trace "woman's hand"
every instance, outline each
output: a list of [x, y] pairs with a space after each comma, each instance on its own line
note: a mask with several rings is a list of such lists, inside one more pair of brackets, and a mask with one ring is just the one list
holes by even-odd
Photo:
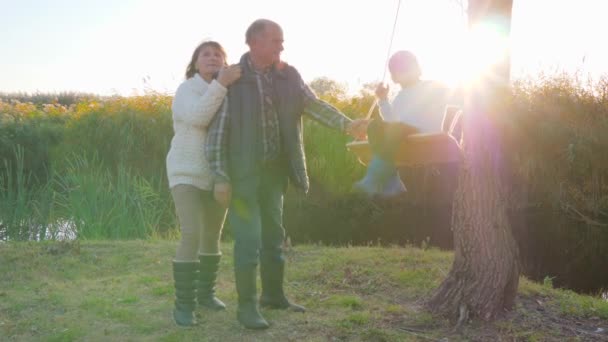
[[385, 100], [388, 98], [389, 88], [388, 84], [386, 85], [382, 84], [384, 83], [379, 83], [375, 91], [375, 93], [376, 97], [380, 100]]
[[235, 64], [222, 68], [219, 72], [217, 79], [217, 81], [225, 87], [227, 87], [240, 78], [241, 74], [241, 68], [239, 64]]
[[231, 187], [230, 183], [216, 183], [214, 186], [214, 198], [222, 207], [227, 208], [228, 208], [230, 202], [231, 196]]

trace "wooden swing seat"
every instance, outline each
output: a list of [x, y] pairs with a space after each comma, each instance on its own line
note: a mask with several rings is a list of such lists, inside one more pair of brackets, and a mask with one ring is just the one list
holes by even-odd
[[[411, 167], [447, 163], [459, 163], [462, 159], [462, 152], [459, 144], [452, 134], [460, 123], [460, 117], [462, 112], [453, 108], [448, 108], [445, 113], [443, 122], [441, 128], [442, 132], [434, 133], [419, 133], [408, 135], [401, 140], [399, 147], [395, 156], [395, 162], [397, 166], [406, 166]], [[368, 141], [354, 141], [346, 144], [346, 147], [357, 156], [360, 162], [366, 165], [371, 158], [372, 152]]]
[[[455, 162], [460, 162], [462, 158], [460, 147], [455, 139], [447, 133], [420, 133], [410, 135], [401, 141], [395, 160], [396, 166], [417, 166]], [[372, 157], [371, 149], [367, 141], [354, 141], [346, 145], [349, 150], [355, 153], [361, 162], [366, 165]]]

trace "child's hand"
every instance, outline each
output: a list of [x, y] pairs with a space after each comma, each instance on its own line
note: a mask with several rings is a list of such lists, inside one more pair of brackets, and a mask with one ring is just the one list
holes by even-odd
[[388, 98], [389, 88], [388, 84], [386, 85], [382, 84], [384, 83], [379, 83], [375, 91], [375, 93], [376, 97], [380, 100], [385, 100]]

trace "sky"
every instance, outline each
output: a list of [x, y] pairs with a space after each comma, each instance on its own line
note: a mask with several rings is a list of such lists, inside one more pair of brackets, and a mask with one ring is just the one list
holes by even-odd
[[[383, 77], [398, 0], [316, 0], [298, 1], [276, 0], [197, 0], [150, 1], [138, 0], [66, 0], [44, 1], [24, 0], [16, 1], [0, 0], [0, 92], [50, 92], [75, 91], [109, 95], [139, 95], [151, 90], [171, 95], [182, 80], [184, 71], [194, 49], [202, 40], [218, 40], [227, 50], [229, 62], [237, 62], [247, 48], [244, 42], [244, 33], [251, 22], [259, 17], [277, 21], [283, 28], [285, 41], [282, 59], [296, 67], [307, 82], [317, 77], [327, 77], [346, 85], [350, 91], [357, 91], [366, 83], [379, 81]], [[595, 78], [608, 73], [608, 47], [605, 43], [608, 24], [603, 15], [608, 10], [608, 0], [514, 0], [511, 42], [513, 78], [524, 78], [543, 70], [550, 73], [555, 71], [578, 72]], [[466, 18], [458, 0], [402, 0], [391, 52], [404, 49], [413, 51], [418, 57], [422, 66], [424, 78], [440, 80], [452, 85], [463, 78], [462, 55], [466, 30]]]

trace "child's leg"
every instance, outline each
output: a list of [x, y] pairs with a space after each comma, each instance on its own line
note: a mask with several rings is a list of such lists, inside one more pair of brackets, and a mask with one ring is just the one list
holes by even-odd
[[401, 141], [410, 134], [415, 133], [415, 128], [401, 123], [387, 123], [380, 120], [373, 120], [368, 127], [368, 135], [372, 156], [365, 177], [354, 185], [355, 190], [371, 195], [377, 195], [392, 196], [397, 195], [406, 191], [405, 187], [401, 181], [394, 162], [394, 158], [397, 154]]
[[371, 195], [382, 194], [388, 180], [397, 173], [393, 164], [378, 155], [373, 155], [368, 165], [366, 174], [363, 179], [355, 183], [354, 188], [355, 190]]
[[396, 196], [401, 194], [407, 192], [406, 188], [400, 177], [399, 173], [396, 171], [394, 175], [389, 178], [386, 182], [384, 187], [382, 191], [382, 195], [389, 197]]

